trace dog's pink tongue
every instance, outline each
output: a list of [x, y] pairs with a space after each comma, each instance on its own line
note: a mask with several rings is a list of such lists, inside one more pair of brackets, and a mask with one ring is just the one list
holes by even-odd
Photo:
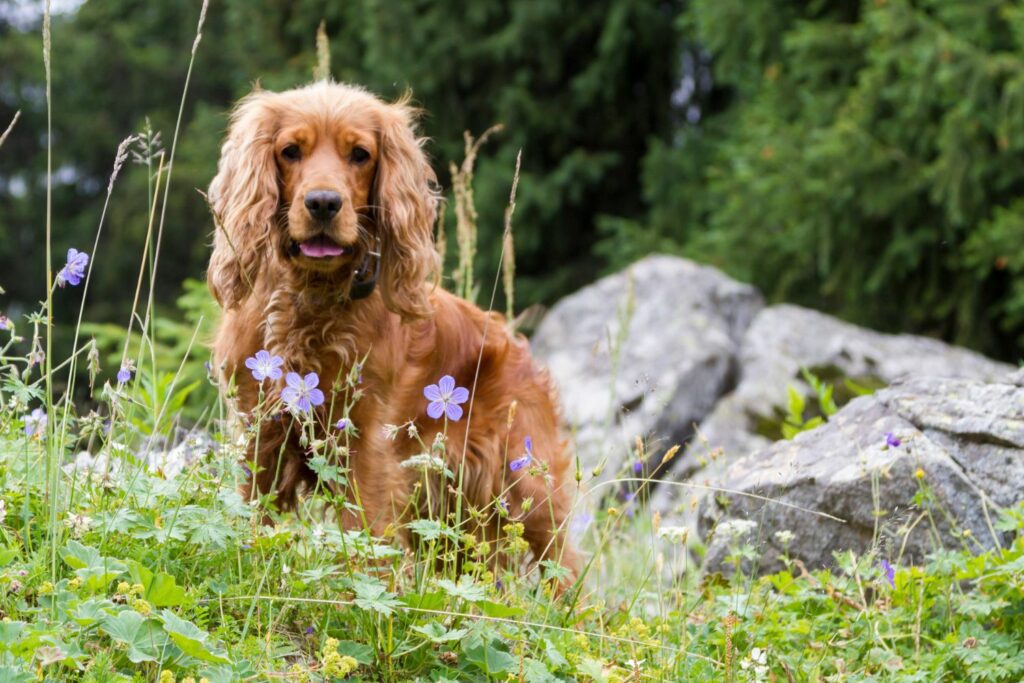
[[299, 244], [300, 250], [305, 256], [315, 258], [332, 257], [344, 254], [344, 248], [323, 237], [317, 237]]

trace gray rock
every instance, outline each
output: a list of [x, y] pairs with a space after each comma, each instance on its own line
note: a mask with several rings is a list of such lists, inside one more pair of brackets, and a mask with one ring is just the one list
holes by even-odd
[[788, 384], [808, 395], [812, 393], [801, 375], [801, 369], [805, 368], [823, 380], [834, 383], [839, 402], [844, 403], [854, 395], [842, 381], [848, 379], [870, 388], [882, 387], [906, 376], [935, 376], [987, 380], [1004, 379], [1013, 368], [971, 351], [928, 338], [908, 335], [888, 335], [854, 326], [818, 312], [792, 305], [778, 305], [763, 309], [754, 319], [744, 335], [740, 351], [738, 384], [733, 392], [722, 399], [699, 427], [698, 436], [688, 447], [673, 475], [679, 479], [694, 475], [701, 469], [712, 451], [723, 452], [726, 460], [735, 460], [782, 437], [777, 428], [785, 414]]
[[734, 386], [736, 355], [743, 332], [762, 305], [761, 295], [752, 287], [730, 279], [718, 271], [677, 257], [652, 256], [635, 263], [625, 271], [606, 277], [557, 303], [543, 320], [532, 340], [533, 353], [548, 366], [560, 389], [565, 417], [574, 430], [577, 451], [587, 473], [602, 465], [604, 481], [627, 464], [637, 436], [656, 438], [649, 459], [659, 462], [665, 447], [691, 437], [694, 426], [710, 412], [718, 399]]
[[[721, 568], [734, 540], [713, 531], [725, 519], [757, 521], [756, 540], [762, 552], [761, 571], [778, 569], [782, 545], [774, 534], [782, 529], [793, 532], [788, 554], [812, 567], [832, 564], [834, 552], [852, 550], [861, 554], [875, 547], [892, 562], [918, 561], [937, 546], [988, 549], [1001, 540], [991, 526], [997, 507], [1024, 499], [1024, 388], [1007, 374], [999, 382], [960, 379], [919, 377], [897, 382], [873, 395], [855, 399], [821, 427], [739, 459], [729, 468], [719, 485], [726, 491], [704, 501], [700, 515], [701, 529], [712, 536], [706, 561], [711, 568]], [[933, 500], [920, 509], [913, 500], [923, 484]], [[896, 447], [886, 446], [886, 433], [892, 433], [901, 443]], [[923, 481], [914, 476], [919, 468], [924, 474]]]

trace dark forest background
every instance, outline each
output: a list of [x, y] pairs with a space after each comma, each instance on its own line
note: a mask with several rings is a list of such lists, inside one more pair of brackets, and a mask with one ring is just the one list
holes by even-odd
[[[517, 150], [524, 154], [516, 221], [517, 305], [551, 302], [599, 276], [655, 250], [687, 255], [761, 287], [770, 299], [803, 303], [878, 329], [932, 334], [1011, 361], [1020, 359], [1024, 322], [1024, 2], [982, 0], [626, 0], [410, 1], [212, 0], [187, 99], [162, 247], [158, 306], [171, 316], [184, 279], [204, 277], [211, 223], [197, 188], [205, 189], [212, 177], [229, 106], [258, 80], [265, 88], [282, 89], [309, 82], [316, 61], [315, 28], [325, 20], [334, 78], [359, 83], [390, 99], [409, 87], [429, 114], [423, 125], [442, 185], [450, 189], [449, 162], [462, 160], [464, 130], [477, 134], [499, 121], [506, 127], [484, 147], [475, 175], [480, 231], [479, 277], [490, 283], [497, 266], [501, 227]], [[117, 143], [149, 122], [169, 148], [201, 2], [197, 0], [91, 0], [53, 18], [54, 228], [57, 252], [91, 247]], [[0, 131], [20, 109], [23, 116], [0, 153], [0, 311], [16, 316], [44, 297], [45, 100], [39, 17], [18, 0], [0, 0]], [[86, 319], [126, 323], [146, 227], [147, 172], [129, 164], [118, 180], [97, 259]]]

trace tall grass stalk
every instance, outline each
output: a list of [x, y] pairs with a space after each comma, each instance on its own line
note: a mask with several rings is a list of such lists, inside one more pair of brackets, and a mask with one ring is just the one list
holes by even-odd
[[472, 183], [476, 158], [481, 147], [491, 135], [504, 129], [501, 124], [496, 124], [484, 132], [480, 137], [475, 139], [467, 130], [464, 134], [465, 146], [465, 154], [462, 164], [457, 168], [453, 162], [450, 166], [455, 202], [456, 224], [456, 238], [458, 246], [458, 266], [453, 275], [457, 295], [474, 303], [479, 292], [474, 280], [474, 264], [477, 244], [478, 216], [475, 206]]
[[8, 137], [11, 133], [19, 119], [21, 114], [21, 110], [17, 110], [9, 125], [0, 136], [0, 147], [2, 147]]
[[57, 508], [59, 479], [57, 475], [57, 460], [59, 456], [54, 439], [55, 431], [52, 372], [53, 304], [54, 278], [52, 268], [52, 146], [52, 84], [51, 61], [51, 0], [45, 0], [42, 29], [47, 121], [46, 149], [47, 153], [45, 228], [46, 274], [46, 347], [43, 367], [45, 375], [45, 401], [47, 418], [45, 451], [46, 455], [45, 472], [48, 501], [48, 525], [50, 540], [50, 568], [51, 580], [57, 580]]
[[[201, 8], [191, 52], [182, 93], [180, 100], [170, 151], [167, 163], [167, 174], [164, 190], [164, 196], [153, 254], [153, 260], [150, 272], [149, 291], [145, 316], [142, 327], [144, 335], [148, 333], [150, 323], [153, 315], [157, 273], [163, 232], [169, 200], [169, 192], [172, 179], [174, 162], [184, 111], [185, 104], [191, 81], [197, 51], [202, 39], [202, 32], [206, 17], [209, 4], [209, 0], [204, 0]], [[159, 397], [155, 396], [155, 400], [159, 402]]]

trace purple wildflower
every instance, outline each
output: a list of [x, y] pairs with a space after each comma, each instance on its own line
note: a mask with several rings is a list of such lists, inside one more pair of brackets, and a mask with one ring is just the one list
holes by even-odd
[[289, 372], [285, 378], [287, 386], [282, 390], [281, 397], [285, 404], [294, 412], [310, 412], [314, 406], [318, 406], [324, 403], [324, 393], [318, 388], [319, 378], [316, 373], [309, 373], [303, 377], [294, 372]]
[[524, 441], [525, 447], [525, 454], [509, 463], [509, 469], [514, 472], [522, 469], [528, 466], [531, 462], [533, 458], [532, 447], [532, 440], [530, 436], [527, 436]]
[[505, 514], [509, 514], [509, 506], [507, 500], [503, 498], [499, 498], [497, 501], [498, 505]]
[[881, 559], [881, 566], [885, 574], [887, 580], [893, 588], [895, 585], [895, 567], [890, 564], [886, 559]]
[[901, 440], [895, 436], [892, 432], [887, 432], [885, 436], [885, 445], [890, 448], [898, 448], [901, 444]]
[[501, 579], [496, 579], [495, 582], [495, 589], [500, 592], [504, 589], [504, 585]]
[[344, 432], [348, 428], [349, 424], [348, 420], [342, 417], [335, 425], [338, 430]]
[[633, 463], [633, 469], [634, 473], [638, 474], [642, 473], [644, 465], [643, 461], [639, 460]]
[[427, 408], [427, 415], [434, 419], [439, 419], [443, 414], [453, 421], [457, 421], [463, 416], [463, 410], [458, 404], [466, 402], [469, 397], [469, 391], [463, 387], [457, 387], [454, 378], [449, 375], [445, 375], [435, 384], [429, 385], [424, 388], [424, 395], [430, 402]]
[[56, 280], [58, 286], [63, 287], [67, 284], [74, 286], [79, 285], [85, 274], [85, 269], [89, 261], [89, 255], [72, 248], [67, 251], [67, 260], [65, 266], [57, 273]]
[[316, 631], [315, 630], [313, 626], [309, 626], [305, 629], [304, 633], [307, 635], [312, 635]]
[[130, 365], [126, 363], [122, 365], [117, 373], [116, 377], [119, 385], [122, 385], [128, 382], [132, 377], [132, 369]]
[[245, 366], [251, 370], [253, 376], [257, 381], [261, 382], [268, 377], [273, 380], [281, 379], [282, 371], [280, 367], [284, 362], [282, 358], [278, 356], [272, 356], [267, 350], [261, 349], [255, 353], [254, 357], [250, 357], [245, 360]]
[[4, 315], [0, 315], [0, 330], [8, 330], [12, 328], [12, 324], [9, 318]]
[[24, 425], [24, 429], [26, 436], [31, 437], [38, 434], [42, 434], [46, 427], [48, 418], [46, 412], [41, 408], [35, 408], [31, 413], [23, 417]]

